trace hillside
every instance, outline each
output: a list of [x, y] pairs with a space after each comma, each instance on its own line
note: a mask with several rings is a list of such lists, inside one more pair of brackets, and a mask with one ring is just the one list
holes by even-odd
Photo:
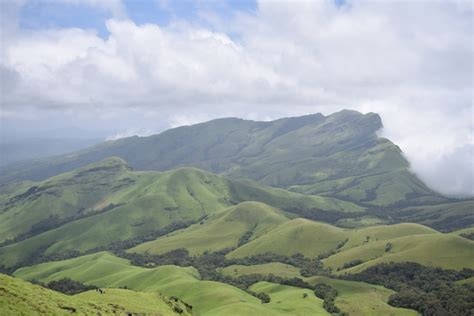
[[[367, 268], [381, 263], [396, 262], [416, 262], [423, 265], [459, 270], [466, 268], [474, 269], [474, 242], [452, 234], [420, 234], [370, 242], [357, 247], [344, 250], [328, 258], [323, 260], [325, 266], [332, 268], [334, 271], [341, 269], [340, 273], [357, 273]], [[343, 264], [358, 260], [362, 261], [353, 267], [349, 267], [344, 269]], [[387, 251], [387, 243], [391, 243], [390, 250]]]
[[[105, 294], [100, 294], [95, 291], [91, 291], [72, 296], [70, 296], [57, 292], [6, 275], [0, 274], [0, 314], [7, 316], [12, 315], [69, 315], [72, 313], [76, 313], [80, 315], [115, 315], [120, 314], [124, 315], [129, 314], [157, 314], [165, 316], [178, 315], [190, 315], [186, 310], [184, 305], [161, 296], [156, 293], [147, 293], [137, 292], [121, 289], [111, 289], [106, 291]], [[180, 308], [181, 314], [174, 310], [175, 306]]]
[[369, 205], [391, 205], [402, 202], [415, 204], [438, 203], [446, 200], [428, 188], [408, 170], [408, 165], [399, 148], [388, 140], [377, 137], [376, 132], [383, 126], [380, 117], [375, 113], [364, 114], [345, 110], [325, 117], [320, 114], [281, 119], [269, 122], [257, 122], [233, 118], [219, 119], [199, 124], [171, 129], [160, 134], [147, 137], [132, 137], [103, 143], [93, 147], [66, 155], [22, 163], [0, 170], [0, 184], [20, 180], [40, 180], [96, 162], [107, 157], [116, 156], [126, 160], [135, 170], [168, 170], [184, 166], [192, 166], [212, 172], [224, 174], [234, 178], [247, 178], [269, 185], [307, 194], [322, 194]]
[[[8, 266], [30, 261], [44, 255], [49, 256], [60, 254], [64, 255], [72, 251], [81, 252], [106, 248], [121, 241], [137, 243], [152, 239], [188, 225], [213, 214], [223, 211], [233, 205], [247, 201], [259, 201], [271, 206], [277, 206], [293, 216], [305, 216], [326, 218], [343, 217], [350, 213], [364, 212], [364, 209], [352, 203], [324, 197], [303, 195], [265, 186], [251, 181], [232, 180], [193, 168], [182, 168], [165, 172], [133, 172], [124, 161], [118, 158], [109, 158], [102, 161], [40, 182], [22, 186], [1, 196], [2, 208], [0, 212], [0, 241], [5, 242], [0, 248], [0, 265]], [[240, 209], [253, 204], [244, 204]]]
[[352, 316], [369, 316], [388, 315], [395, 316], [420, 315], [415, 311], [402, 308], [396, 308], [387, 304], [390, 295], [394, 294], [395, 292], [384, 287], [360, 282], [341, 280], [318, 276], [315, 277], [307, 278], [304, 280], [313, 285], [320, 284], [325, 284], [329, 285], [338, 291], [338, 295], [335, 301], [336, 305], [344, 312]]
[[[256, 313], [260, 315], [287, 315], [288, 311], [296, 315], [300, 314], [300, 306], [293, 304], [290, 310], [283, 311], [277, 306], [261, 304], [260, 300], [243, 291], [232, 286], [217, 282], [199, 280], [199, 273], [192, 267], [185, 268], [173, 266], [165, 266], [149, 269], [130, 265], [127, 260], [115, 257], [107, 253], [100, 253], [58, 262], [45, 263], [29, 268], [23, 268], [14, 273], [16, 277], [29, 280], [36, 279], [43, 282], [60, 279], [66, 276], [87, 284], [93, 284], [105, 288], [121, 287], [126, 286], [130, 289], [137, 291], [150, 292], [160, 292], [168, 296], [176, 296], [193, 306], [193, 312], [202, 315], [246, 315], [250, 313]], [[313, 307], [324, 313], [321, 303]]]
[[205, 251], [217, 251], [229, 248], [234, 248], [238, 246], [240, 239], [246, 235], [247, 239], [253, 239], [263, 235], [280, 224], [288, 220], [281, 211], [262, 203], [252, 202], [243, 202], [209, 218], [204, 222], [195, 224], [186, 229], [177, 231], [156, 240], [141, 244], [129, 251], [134, 252], [147, 252], [151, 254], [165, 253], [172, 250], [180, 248], [186, 248], [191, 255], [201, 254]]
[[[68, 277], [89, 284], [94, 284], [103, 287], [113, 287], [126, 286], [130, 289], [148, 292], [158, 291], [168, 296], [175, 295], [193, 306], [193, 312], [206, 315], [245, 315], [251, 311], [260, 315], [329, 315], [322, 307], [322, 300], [314, 296], [312, 290], [267, 282], [255, 282], [249, 289], [257, 293], [263, 292], [269, 295], [272, 300], [267, 304], [262, 304], [246, 293], [222, 283], [199, 280], [199, 273], [192, 267], [163, 266], [154, 268], [146, 268], [131, 266], [127, 260], [116, 257], [107, 253], [99, 253], [62, 261], [46, 263], [30, 267], [20, 269], [13, 275], [27, 280], [36, 279], [45, 282]], [[339, 293], [336, 300], [337, 305], [345, 312], [351, 315], [417, 315], [415, 311], [392, 307], [387, 304], [388, 297], [396, 292], [380, 286], [359, 282], [333, 279], [326, 277], [316, 276], [304, 279], [308, 284], [313, 285], [321, 283], [328, 284], [336, 289]], [[265, 274], [274, 273], [283, 269], [290, 271], [288, 266], [273, 263], [273, 264], [246, 267], [248, 272]]]

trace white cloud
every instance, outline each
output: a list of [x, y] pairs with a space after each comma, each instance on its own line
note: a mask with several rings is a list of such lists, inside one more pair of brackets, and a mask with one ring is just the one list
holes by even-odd
[[[291, 2], [261, 1], [255, 14], [236, 13], [234, 20], [219, 20], [219, 15], [201, 13], [202, 18], [207, 16], [215, 31], [184, 21], [176, 21], [165, 27], [151, 24], [139, 25], [123, 17], [127, 16], [120, 2], [87, 0], [87, 5], [114, 12], [115, 18], [105, 23], [110, 34], [106, 40], [91, 31], [76, 29], [20, 32], [4, 41], [1, 64], [2, 84], [2, 113], [7, 114], [37, 111], [68, 111], [106, 116], [110, 113], [127, 113], [123, 109], [150, 111], [172, 126], [232, 115], [256, 119], [264, 119], [322, 111], [326, 114], [345, 108], [381, 113], [385, 126], [382, 134], [401, 146], [411, 162], [414, 171], [435, 188], [448, 193], [474, 194], [473, 183], [474, 172], [472, 163], [463, 163], [472, 153], [473, 114], [472, 109], [473, 74], [472, 69], [472, 8], [467, 1], [351, 1], [342, 7], [335, 6], [333, 1]], [[237, 37], [231, 37], [226, 33], [236, 33]], [[78, 0], [63, 0], [76, 4]]]

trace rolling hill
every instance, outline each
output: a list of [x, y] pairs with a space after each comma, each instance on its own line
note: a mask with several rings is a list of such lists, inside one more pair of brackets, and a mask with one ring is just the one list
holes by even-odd
[[[164, 234], [210, 215], [223, 211], [233, 205], [247, 201], [258, 201], [281, 208], [293, 216], [340, 217], [350, 213], [364, 212], [363, 208], [352, 203], [325, 197], [309, 196], [269, 187], [250, 181], [233, 180], [193, 168], [182, 168], [165, 172], [134, 172], [121, 158], [107, 158], [100, 162], [39, 182], [20, 187], [1, 196], [2, 208], [0, 212], [0, 241], [5, 242], [0, 249], [0, 265], [10, 266], [44, 255], [48, 256], [73, 251], [83, 252], [98, 248], [102, 249], [120, 241], [153, 239], [154, 235]], [[239, 210], [252, 205], [244, 204]]]
[[248, 239], [253, 239], [263, 235], [280, 224], [289, 220], [284, 216], [282, 211], [271, 207], [265, 204], [257, 202], [243, 202], [209, 218], [204, 222], [195, 224], [186, 229], [176, 231], [159, 239], [141, 244], [129, 250], [132, 252], [147, 252], [151, 254], [165, 253], [178, 248], [186, 248], [191, 255], [201, 254], [205, 251], [217, 251], [229, 248], [234, 248], [238, 246], [240, 240], [244, 235], [248, 234]]
[[252, 179], [261, 183], [306, 194], [326, 195], [369, 205], [386, 206], [402, 202], [416, 204], [439, 203], [447, 200], [431, 190], [413, 175], [399, 148], [388, 140], [377, 137], [376, 132], [383, 126], [380, 117], [373, 113], [363, 114], [353, 111], [346, 110], [327, 116], [319, 114], [261, 122], [231, 118], [219, 119], [204, 123], [171, 129], [160, 134], [147, 137], [133, 137], [107, 142], [70, 154], [22, 163], [0, 170], [0, 183], [9, 183], [20, 180], [40, 180], [96, 162], [107, 157], [116, 156], [126, 160], [135, 170], [169, 170], [184, 166], [190, 166], [236, 178]]
[[376, 316], [381, 315], [400, 316], [419, 315], [417, 312], [409, 309], [400, 308], [396, 308], [389, 305], [387, 303], [389, 296], [396, 292], [380, 286], [369, 284], [362, 282], [350, 281], [334, 279], [322, 276], [315, 276], [317, 277], [306, 278], [305, 281], [313, 285], [320, 284], [326, 284], [338, 291], [338, 295], [335, 301], [336, 305], [344, 312], [352, 316]]
[[[357, 273], [369, 267], [380, 263], [397, 262], [416, 262], [423, 265], [459, 270], [466, 268], [474, 269], [474, 242], [452, 234], [420, 234], [416, 235], [406, 236], [372, 242], [340, 252], [323, 260], [325, 266], [332, 268], [334, 270], [341, 269], [340, 273]], [[357, 260], [361, 260], [359, 264], [344, 269], [343, 264]], [[387, 243], [391, 244], [391, 249], [387, 251]]]
[[[31, 267], [19, 269], [14, 275], [22, 279], [31, 280], [35, 279], [44, 282], [60, 279], [66, 277], [88, 284], [92, 284], [105, 288], [114, 288], [126, 286], [130, 289], [143, 292], [159, 292], [169, 296], [176, 296], [193, 306], [193, 312], [199, 315], [246, 315], [250, 313], [256, 313], [260, 315], [287, 315], [287, 311], [281, 310], [278, 305], [261, 304], [260, 300], [241, 290], [226, 284], [210, 281], [200, 281], [198, 271], [191, 267], [162, 266], [150, 269], [130, 265], [127, 260], [126, 261], [104, 252], [63, 261], [46, 263]], [[292, 312], [298, 314], [301, 307], [297, 304], [291, 303]], [[313, 307], [325, 315], [320, 303]], [[285, 299], [291, 301], [292, 297], [290, 296]]]

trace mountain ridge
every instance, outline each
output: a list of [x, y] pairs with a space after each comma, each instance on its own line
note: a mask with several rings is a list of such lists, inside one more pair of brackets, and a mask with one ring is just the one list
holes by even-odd
[[305, 194], [330, 196], [364, 205], [383, 206], [395, 205], [401, 201], [409, 201], [413, 205], [444, 202], [449, 201], [429, 188], [409, 170], [409, 164], [398, 147], [386, 138], [379, 137], [376, 133], [383, 125], [380, 116], [375, 113], [362, 114], [351, 110], [344, 110], [327, 116], [316, 114], [264, 122], [230, 118], [223, 118], [193, 125], [174, 128], [155, 135], [144, 137], [131, 137], [107, 142], [76, 152], [47, 159], [37, 160], [0, 169], [0, 184], [21, 180], [40, 180], [75, 169], [111, 156], [123, 158], [134, 170], [151, 171], [164, 171], [187, 166], [225, 175], [235, 179], [250, 179], [269, 185]]

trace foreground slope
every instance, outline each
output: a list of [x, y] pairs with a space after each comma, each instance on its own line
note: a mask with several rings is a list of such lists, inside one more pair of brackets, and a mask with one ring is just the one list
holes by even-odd
[[[189, 315], [184, 306], [178, 302], [174, 302], [155, 293], [143, 293], [120, 289], [107, 290], [105, 294], [99, 294], [95, 291], [91, 291], [77, 295], [70, 296], [41, 287], [6, 275], [0, 274], [0, 314], [7, 316], [10, 315], [68, 315], [72, 313], [76, 313], [80, 315], [94, 315], [141, 314], [157, 314], [165, 316], [174, 315]], [[174, 307], [179, 307], [182, 313], [175, 312]]]
[[364, 114], [345, 110], [326, 117], [320, 114], [281, 119], [269, 122], [257, 122], [233, 118], [219, 119], [204, 123], [171, 129], [160, 134], [147, 137], [132, 137], [103, 143], [85, 150], [53, 158], [33, 161], [2, 169], [0, 173], [0, 184], [21, 180], [40, 180], [113, 156], [122, 157], [136, 170], [167, 170], [183, 166], [193, 166], [216, 173], [221, 173], [236, 178], [248, 178], [270, 185], [308, 194], [323, 194], [372, 205], [389, 205], [408, 200], [417, 203], [437, 202], [446, 200], [431, 190], [408, 171], [408, 164], [398, 147], [386, 139], [380, 138], [375, 134], [382, 126], [380, 117], [373, 113]]

